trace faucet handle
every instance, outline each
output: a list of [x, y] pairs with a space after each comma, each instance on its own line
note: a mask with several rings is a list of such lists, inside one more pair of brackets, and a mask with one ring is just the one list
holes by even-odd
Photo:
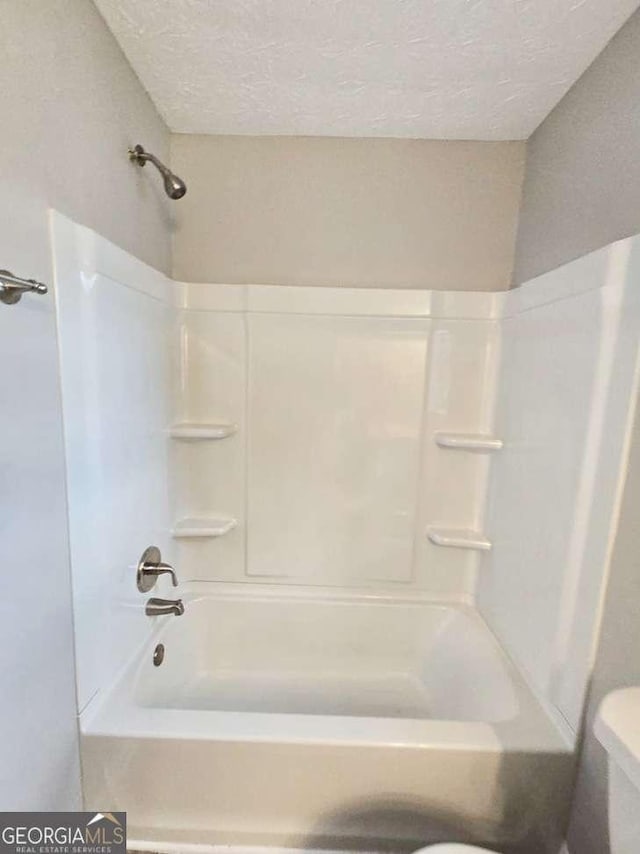
[[145, 607], [145, 614], [148, 616], [160, 616], [170, 614], [177, 616], [183, 615], [185, 610], [182, 599], [173, 600], [169, 600], [153, 597], [148, 600]]
[[154, 565], [149, 565], [142, 567], [141, 571], [144, 576], [153, 577], [157, 577], [164, 574], [171, 574], [172, 583], [174, 587], [178, 586], [177, 576], [173, 567], [165, 563], [160, 562]]
[[155, 585], [159, 576], [165, 574], [170, 574], [173, 586], [177, 588], [178, 584], [176, 572], [171, 565], [162, 561], [160, 550], [154, 546], [149, 546], [143, 553], [138, 563], [136, 573], [136, 582], [138, 590], [143, 593], [149, 592]]

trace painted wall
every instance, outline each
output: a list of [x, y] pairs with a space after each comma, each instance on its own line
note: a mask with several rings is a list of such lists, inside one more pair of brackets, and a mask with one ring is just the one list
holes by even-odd
[[640, 10], [625, 25], [529, 140], [527, 146], [527, 164], [517, 243], [514, 279], [519, 283], [611, 242], [640, 232], [640, 160], [637, 155], [640, 135]]
[[524, 164], [524, 143], [495, 143], [321, 138], [172, 136], [172, 166], [189, 184], [189, 193], [176, 209], [177, 225], [174, 246], [174, 277], [185, 281], [206, 282], [350, 286], [385, 286], [461, 290], [502, 290], [510, 287], [517, 215]]
[[[128, 145], [139, 140], [166, 156], [169, 134], [91, 2], [87, 0], [58, 0], [54, 4], [33, 0], [0, 0], [0, 110], [4, 118], [0, 151], [0, 267], [53, 282], [47, 208], [51, 205], [90, 225], [159, 268], [169, 269], [168, 202], [147, 173], [136, 173], [124, 154]], [[3, 568], [3, 594], [0, 600], [0, 670], [3, 675], [0, 715], [3, 725], [3, 748], [0, 766], [0, 808], [7, 810], [63, 810], [76, 808], [80, 803], [64, 465], [53, 294], [44, 297], [26, 296], [18, 306], [0, 306], [0, 362], [5, 366], [0, 379], [0, 520], [0, 564]]]

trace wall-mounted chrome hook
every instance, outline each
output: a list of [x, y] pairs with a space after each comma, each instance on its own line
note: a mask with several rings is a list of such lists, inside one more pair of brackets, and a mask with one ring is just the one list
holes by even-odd
[[33, 279], [25, 279], [16, 276], [8, 270], [0, 270], [0, 301], [6, 304], [11, 305], [19, 302], [24, 292], [32, 292], [40, 294], [45, 294], [49, 291], [46, 285]]

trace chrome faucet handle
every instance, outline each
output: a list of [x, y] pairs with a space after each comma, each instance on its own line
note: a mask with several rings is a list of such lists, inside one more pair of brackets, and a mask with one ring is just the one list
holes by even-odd
[[147, 602], [145, 608], [145, 614], [148, 616], [158, 616], [172, 614], [176, 616], [180, 616], [184, 614], [184, 605], [182, 599], [170, 600], [152, 597]]
[[142, 573], [146, 576], [153, 576], [157, 577], [164, 574], [171, 574], [172, 583], [174, 587], [178, 586], [177, 576], [173, 567], [166, 563], [160, 562], [154, 565], [142, 566]]
[[170, 574], [174, 588], [178, 586], [178, 581], [176, 573], [173, 567], [169, 563], [162, 562], [160, 550], [154, 546], [149, 546], [143, 553], [137, 565], [136, 578], [137, 589], [143, 593], [149, 592], [155, 585], [158, 577], [164, 574]]

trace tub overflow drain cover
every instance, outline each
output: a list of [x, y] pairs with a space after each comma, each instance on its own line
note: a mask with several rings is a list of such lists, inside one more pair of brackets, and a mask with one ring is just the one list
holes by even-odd
[[165, 651], [165, 646], [161, 643], [155, 647], [153, 655], [153, 663], [156, 667], [161, 665], [164, 659]]

